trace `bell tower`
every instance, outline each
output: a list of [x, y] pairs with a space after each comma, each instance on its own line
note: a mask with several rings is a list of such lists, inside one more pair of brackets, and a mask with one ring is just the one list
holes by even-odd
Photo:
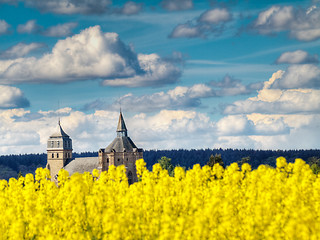
[[99, 159], [99, 167], [100, 171], [104, 171], [108, 170], [110, 165], [114, 165], [116, 166], [123, 165], [125, 166], [129, 184], [138, 181], [136, 173], [136, 160], [143, 158], [143, 149], [137, 147], [128, 135], [126, 125], [121, 111], [120, 109], [120, 113], [116, 132], [117, 136], [112, 143], [108, 145], [105, 149], [100, 149], [98, 157]]
[[60, 169], [64, 167], [72, 158], [72, 140], [63, 130], [61, 126], [60, 120], [59, 119], [58, 126], [58, 132], [50, 136], [47, 143], [47, 166], [46, 166], [50, 171], [51, 175], [51, 179], [52, 181], [56, 180], [56, 178]]

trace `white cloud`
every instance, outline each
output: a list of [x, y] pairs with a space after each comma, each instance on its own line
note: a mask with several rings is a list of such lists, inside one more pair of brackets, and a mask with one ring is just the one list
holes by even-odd
[[155, 54], [148, 54], [150, 55], [142, 54], [138, 54], [138, 58], [139, 66], [143, 73], [135, 75], [132, 77], [125, 78], [121, 78], [107, 79], [102, 82], [103, 85], [116, 86], [141, 87], [139, 86], [159, 86], [167, 84], [175, 83], [180, 76], [181, 76], [181, 72], [180, 68], [179, 68], [168, 61], [161, 59], [159, 55]]
[[[224, 110], [224, 114], [240, 114], [244, 113], [248, 114], [253, 113], [281, 114], [286, 114], [309, 113], [320, 113], [320, 90], [315, 90], [309, 89], [307, 90], [289, 90], [278, 92], [279, 95], [277, 99], [271, 102], [261, 100], [258, 98], [252, 98], [250, 99], [237, 101], [232, 104], [227, 106]], [[267, 90], [266, 94], [276, 94], [271, 90]]]
[[42, 33], [44, 34], [44, 35], [52, 37], [63, 37], [72, 35], [72, 31], [77, 25], [78, 24], [74, 22], [70, 22], [70, 23], [59, 24], [55, 26], [50, 27]]
[[205, 84], [196, 84], [192, 86], [178, 86], [166, 92], [157, 92], [149, 95], [135, 96], [132, 94], [127, 94], [112, 103], [106, 102], [100, 99], [98, 99], [85, 105], [83, 109], [86, 110], [97, 109], [112, 110], [116, 110], [121, 106], [123, 110], [131, 112], [151, 112], [158, 111], [162, 109], [182, 109], [199, 107], [201, 104], [201, 99], [204, 98], [226, 96], [231, 96], [247, 94], [257, 90], [250, 85], [246, 86], [242, 84], [240, 80], [235, 80], [227, 75], [222, 81], [216, 82], [211, 82], [209, 85]]
[[135, 96], [131, 94], [127, 94], [123, 96], [118, 100], [114, 101], [112, 104], [99, 100], [93, 102], [88, 104], [84, 108], [85, 110], [94, 109], [108, 109], [117, 110], [120, 106], [126, 112], [155, 112], [164, 109], [176, 109], [193, 108], [199, 106], [201, 103], [200, 99], [212, 96], [212, 89], [204, 84], [198, 84], [191, 87], [185, 87], [179, 86], [173, 89], [166, 92], [157, 92], [150, 95]]
[[143, 6], [142, 3], [136, 3], [132, 1], [127, 1], [121, 8], [117, 9], [114, 10], [115, 13], [127, 15], [132, 15], [137, 14], [142, 11]]
[[190, 23], [186, 23], [184, 24], [180, 24], [176, 26], [169, 36], [171, 38], [183, 38], [181, 37], [187, 38], [191, 38], [204, 37], [204, 36], [200, 27], [196, 26], [192, 26], [192, 24]]
[[162, 0], [161, 5], [163, 8], [170, 11], [185, 10], [193, 8], [193, 1], [191, 0]]
[[0, 85], [0, 109], [4, 109], [19, 108], [27, 107], [30, 105], [29, 101], [25, 98], [23, 92], [19, 89], [15, 87], [6, 86]]
[[297, 64], [314, 63], [318, 63], [318, 56], [317, 54], [313, 55], [311, 55], [308, 53], [302, 50], [296, 50], [298, 51], [290, 52], [286, 52], [282, 53], [278, 59], [276, 61], [277, 64], [285, 63], [292, 64]]
[[220, 119], [217, 123], [217, 129], [218, 135], [223, 136], [251, 136], [258, 135], [262, 136], [288, 134], [290, 130], [289, 126], [281, 119], [274, 119], [271, 121], [255, 121], [250, 120], [247, 116], [243, 115], [230, 115]]
[[214, 8], [203, 13], [194, 21], [189, 21], [183, 24], [177, 25], [170, 34], [169, 37], [172, 38], [202, 38], [206, 37], [209, 35], [219, 36], [223, 33], [225, 26], [226, 22], [230, 21], [232, 17], [228, 10], [224, 8]]
[[227, 75], [220, 81], [213, 81], [209, 82], [209, 85], [216, 88], [221, 88], [217, 90], [215, 88], [215, 95], [218, 96], [232, 96], [248, 94], [254, 92], [262, 87], [262, 83], [256, 83], [247, 85], [243, 85], [240, 80], [230, 77], [232, 76]]
[[86, 29], [75, 35], [62, 40], [59, 40], [53, 48], [51, 53], [46, 54], [39, 58], [32, 57], [13, 60], [0, 61], [0, 82], [8, 84], [27, 82], [52, 82], [59, 83], [82, 80], [93, 79], [104, 79], [104, 85], [123, 86], [148, 86], [161, 85], [176, 82], [181, 74], [181, 70], [177, 66], [170, 62], [162, 59], [156, 54], [145, 55], [141, 54], [137, 55], [132, 49], [124, 44], [116, 33], [103, 33], [98, 25]]
[[20, 33], [30, 33], [28, 34], [34, 33], [38, 33], [41, 29], [42, 27], [37, 24], [36, 21], [37, 20], [30, 20], [28, 21], [24, 24], [22, 24], [18, 25], [17, 30]]
[[311, 41], [320, 38], [320, 9], [315, 6], [308, 9], [297, 9], [290, 6], [273, 6], [268, 9], [260, 13], [258, 17], [254, 22], [251, 29], [257, 30], [260, 34], [269, 34], [276, 33], [284, 31], [289, 31], [290, 37], [295, 38], [301, 41]]
[[303, 64], [299, 65], [293, 65], [289, 66], [287, 70], [285, 72], [282, 77], [277, 79], [272, 83], [271, 88], [289, 89], [300, 88], [319, 88], [320, 86], [320, 70], [316, 65], [310, 64]]
[[43, 12], [50, 12], [60, 14], [100, 14], [105, 12], [108, 10], [108, 6], [111, 4], [111, 0], [80, 0], [82, 1], [76, 0], [48, 0], [44, 1], [32, 0], [22, 0], [24, 1], [26, 6], [30, 7], [34, 7], [38, 9]]
[[10, 25], [4, 20], [0, 20], [0, 34], [4, 34], [8, 32]]
[[230, 20], [231, 19], [231, 15], [228, 11], [227, 9], [221, 8], [223, 9], [217, 8], [216, 9], [212, 9], [205, 12], [201, 14], [201, 15], [199, 18], [199, 22], [202, 22], [210, 24], [217, 24], [221, 22], [225, 22]]
[[44, 44], [38, 43], [32, 43], [28, 44], [22, 43], [18, 43], [18, 44], [11, 47], [2, 52], [0, 52], [0, 59], [12, 59], [19, 58], [23, 57], [27, 55], [31, 52], [40, 48], [44, 47]]
[[264, 89], [259, 92], [257, 97], [237, 101], [225, 107], [224, 114], [248, 114], [255, 113], [278, 114], [288, 114], [307, 113], [305, 114], [314, 113], [320, 113], [320, 90], [308, 89], [299, 89], [283, 90]]

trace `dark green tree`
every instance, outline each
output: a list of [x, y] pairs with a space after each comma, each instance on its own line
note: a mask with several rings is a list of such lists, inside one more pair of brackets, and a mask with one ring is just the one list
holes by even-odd
[[243, 165], [241, 164], [248, 163], [249, 163], [250, 159], [250, 156], [246, 156], [248, 157], [242, 157], [240, 161], [237, 162], [240, 167]]
[[17, 178], [18, 179], [23, 176], [21, 171], [19, 171]]
[[310, 164], [311, 170], [312, 170], [314, 174], [316, 174], [320, 173], [320, 158], [318, 158], [314, 156], [312, 158], [311, 156], [308, 160], [309, 166]]
[[164, 156], [162, 157], [160, 157], [162, 158], [158, 160], [158, 162], [162, 168], [162, 169], [166, 169], [168, 172], [169, 176], [173, 176], [174, 174], [174, 167], [171, 162], [171, 158], [168, 158]]
[[219, 163], [223, 168], [224, 166], [224, 164], [222, 159], [221, 154], [215, 154], [215, 155], [214, 157], [212, 153], [207, 164], [208, 166], [212, 167], [217, 163]]

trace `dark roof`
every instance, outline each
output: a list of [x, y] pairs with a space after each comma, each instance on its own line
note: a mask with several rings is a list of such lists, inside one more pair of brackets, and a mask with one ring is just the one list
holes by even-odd
[[121, 136], [117, 136], [110, 145], [106, 147], [105, 152], [113, 152], [111, 151], [120, 152], [125, 152], [123, 151], [129, 152], [133, 152], [135, 148], [136, 149], [137, 149], [136, 145], [133, 142], [130, 138], [131, 137]]
[[117, 132], [127, 132], [127, 130], [123, 117], [121, 111], [120, 113], [119, 119], [118, 121]]
[[99, 166], [99, 162], [98, 157], [85, 157], [81, 158], [76, 158], [74, 159], [63, 168], [70, 173], [68, 174], [71, 175], [75, 173], [76, 172], [80, 173], [89, 172], [91, 173], [93, 170], [98, 168]]
[[56, 137], [54, 138], [60, 137], [64, 137], [69, 138], [69, 137], [64, 131], [61, 126], [60, 121], [60, 119], [58, 125], [59, 125], [58, 132], [57, 132], [50, 136], [51, 137]]

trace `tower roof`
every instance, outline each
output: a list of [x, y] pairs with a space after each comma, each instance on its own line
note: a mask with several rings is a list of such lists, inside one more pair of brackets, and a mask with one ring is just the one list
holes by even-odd
[[120, 110], [120, 114], [118, 122], [117, 131], [118, 132], [127, 132], [127, 130], [124, 119], [123, 118], [122, 113]]
[[50, 136], [51, 137], [66, 137], [70, 138], [69, 137], [64, 131], [61, 126], [60, 121], [59, 119], [58, 126], [59, 126], [58, 128], [58, 132], [57, 132]]

